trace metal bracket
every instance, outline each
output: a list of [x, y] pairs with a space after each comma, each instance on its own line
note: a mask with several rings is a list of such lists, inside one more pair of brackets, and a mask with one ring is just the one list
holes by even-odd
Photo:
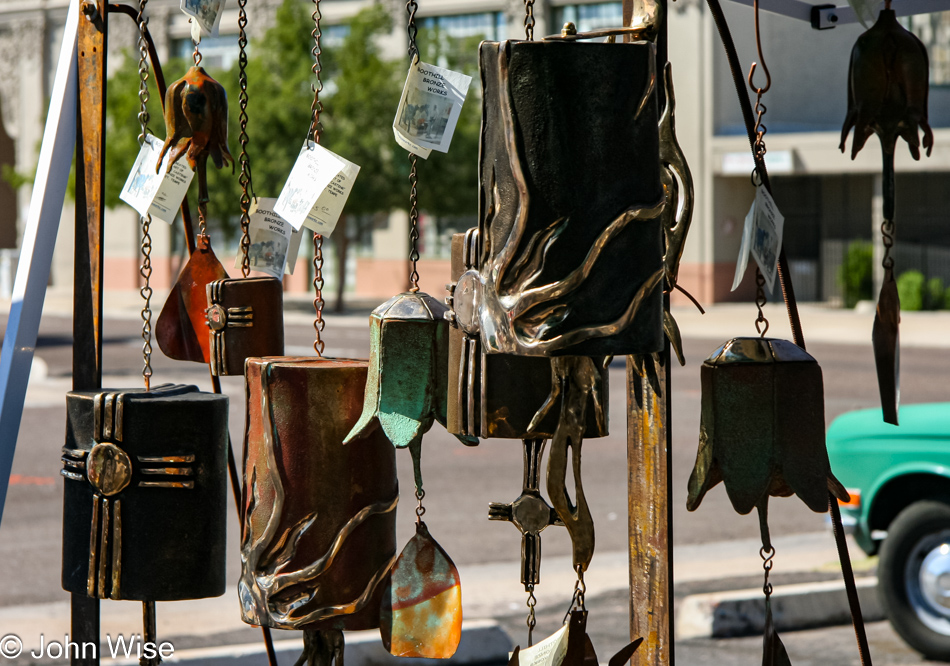
[[[799, 0], [759, 0], [759, 6], [762, 10], [810, 23], [814, 29], [823, 30], [859, 22], [858, 18], [853, 9], [847, 4], [839, 6], [829, 4], [815, 5]], [[950, 0], [893, 0], [892, 8], [898, 16], [906, 16], [950, 10]], [[732, 0], [747, 6], [753, 6], [753, 0]]]

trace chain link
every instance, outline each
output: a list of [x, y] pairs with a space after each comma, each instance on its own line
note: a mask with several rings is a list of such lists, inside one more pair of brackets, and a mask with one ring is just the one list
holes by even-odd
[[249, 249], [251, 244], [249, 235], [250, 209], [252, 199], [257, 200], [253, 190], [250, 161], [247, 151], [249, 140], [247, 132], [248, 117], [247, 110], [248, 103], [247, 84], [247, 68], [248, 59], [246, 50], [248, 42], [246, 28], [248, 23], [246, 9], [247, 0], [238, 0], [239, 16], [238, 20], [239, 34], [238, 42], [239, 48], [239, 84], [240, 90], [239, 99], [240, 111], [239, 116], [241, 153], [240, 157], [241, 169], [239, 180], [242, 190], [240, 201], [242, 237], [240, 243], [240, 247], [242, 258], [241, 268], [243, 277], [248, 278], [250, 271]]
[[581, 564], [576, 564], [574, 568], [577, 576], [575, 583], [574, 590], [571, 603], [565, 616], [563, 622], [566, 623], [569, 617], [571, 612], [575, 610], [586, 611], [585, 597], [586, 595], [586, 584], [584, 578], [584, 571]]
[[315, 314], [314, 324], [315, 336], [314, 349], [318, 357], [322, 357], [325, 345], [322, 336], [326, 324], [323, 318], [323, 311], [325, 304], [323, 296], [324, 279], [322, 273], [324, 261], [322, 246], [324, 238], [321, 234], [314, 233], [313, 240], [313, 264], [314, 272], [313, 285], [315, 292], [315, 297], [313, 303]]
[[406, 4], [407, 13], [409, 14], [407, 27], [408, 43], [408, 53], [410, 57], [410, 63], [413, 64], [419, 60], [419, 53], [417, 43], [418, 30], [415, 18], [418, 8], [418, 3], [414, 0], [409, 0]]
[[528, 608], [528, 615], [526, 620], [526, 624], [528, 628], [528, 638], [527, 643], [528, 647], [533, 646], [533, 632], [536, 626], [536, 613], [535, 609], [537, 604], [537, 600], [534, 593], [535, 588], [534, 584], [527, 584], [526, 588], [528, 595], [526, 604]]
[[427, 511], [423, 505], [423, 501], [425, 497], [425, 491], [420, 487], [416, 487], [415, 496], [417, 500], [417, 505], [415, 509], [416, 519], [417, 524], [422, 523], [422, 518]]
[[764, 277], [760, 269], [756, 267], [756, 303], [758, 314], [755, 323], [756, 331], [764, 338], [769, 328], [769, 323], [763, 312], [763, 308], [767, 304], [767, 300], [764, 289], [766, 282]]
[[769, 580], [770, 572], [773, 566], [773, 559], [776, 553], [774, 546], [767, 550], [764, 546], [760, 548], [759, 554], [763, 561], [764, 578], [763, 591], [767, 598], [771, 595], [773, 590], [772, 585]]
[[320, 24], [322, 17], [319, 5], [321, 0], [314, 0], [314, 10], [312, 17], [314, 28], [311, 34], [314, 41], [312, 52], [314, 62], [312, 69], [315, 81], [311, 86], [314, 97], [311, 109], [311, 120], [307, 140], [319, 144], [323, 128], [320, 122], [320, 116], [323, 110], [320, 94], [323, 90], [321, 57], [322, 53], [321, 42], [322, 33]]
[[892, 273], [895, 264], [894, 259], [889, 255], [894, 244], [894, 239], [895, 225], [893, 220], [885, 219], [882, 223], [881, 228], [882, 238], [884, 249], [884, 256], [882, 261], [882, 265], [888, 275]]
[[417, 155], [410, 153], [409, 158], [411, 165], [411, 169], [409, 177], [410, 185], [410, 209], [409, 213], [410, 229], [410, 253], [409, 257], [413, 268], [410, 273], [410, 292], [419, 292], [419, 284], [418, 261], [420, 257], [418, 249], [419, 231], [419, 218], [417, 188], [418, 177], [417, 172]]
[[[143, 348], [143, 364], [142, 373], [146, 390], [150, 390], [150, 379], [152, 375], [151, 361], [152, 347], [151, 343], [152, 333], [151, 319], [152, 315], [150, 304], [153, 291], [150, 285], [150, 280], [152, 273], [151, 256], [151, 241], [150, 232], [151, 216], [148, 214], [140, 217], [140, 222], [142, 229], [142, 239], [141, 243], [142, 261], [139, 272], [144, 281], [140, 293], [144, 301], [141, 316], [143, 323], [142, 330]], [[147, 0], [140, 0], [137, 21], [139, 32], [139, 95], [140, 106], [138, 116], [140, 127], [139, 143], [143, 146], [151, 132], [148, 127], [149, 117], [147, 106], [149, 99], [148, 81], [149, 77], [147, 30], [147, 21], [145, 14]]]
[[534, 8], [535, 0], [524, 0], [525, 11], [524, 25], [526, 38], [529, 42], [534, 40], [534, 29], [536, 22], [534, 15]]

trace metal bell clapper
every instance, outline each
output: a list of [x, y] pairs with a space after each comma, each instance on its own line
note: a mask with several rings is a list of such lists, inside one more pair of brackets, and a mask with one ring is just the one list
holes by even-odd
[[[445, 427], [447, 398], [449, 325], [445, 318], [446, 307], [428, 294], [412, 291], [399, 294], [375, 309], [370, 316], [371, 345], [370, 364], [362, 414], [343, 442], [348, 443], [378, 429], [397, 448], [419, 446], [422, 437], [436, 420]], [[476, 437], [457, 434], [458, 439], [467, 445], [478, 445]]]
[[246, 370], [247, 420], [244, 454], [244, 508], [239, 596], [245, 623], [305, 631], [305, 652], [311, 664], [329, 664], [334, 655], [343, 655], [343, 631], [379, 628], [380, 604], [395, 557], [395, 519], [398, 496], [394, 449], [380, 430], [371, 431], [348, 447], [341, 443], [359, 417], [368, 370], [367, 361], [308, 357], [248, 358]]
[[848, 500], [848, 493], [832, 474], [826, 448], [822, 372], [816, 360], [799, 347], [785, 340], [766, 338], [736, 338], [719, 347], [701, 366], [702, 404], [699, 448], [695, 465], [689, 479], [687, 509], [696, 510], [709, 490], [722, 481], [735, 510], [743, 516], [758, 506], [763, 508], [769, 496], [786, 497], [795, 494], [814, 512], [828, 511], [828, 491], [841, 500]]
[[905, 140], [914, 159], [919, 161], [921, 141], [918, 132], [923, 130], [923, 145], [929, 157], [933, 146], [934, 136], [928, 121], [929, 63], [926, 49], [919, 39], [900, 24], [888, 0], [876, 23], [858, 38], [852, 51], [849, 70], [848, 111], [841, 135], [840, 149], [844, 152], [848, 134], [854, 128], [851, 157], [855, 157], [872, 134], [877, 134], [881, 143], [883, 158], [883, 198], [884, 276], [872, 330], [872, 340], [884, 421], [897, 426], [899, 402], [899, 336], [900, 304], [894, 273], [894, 261], [890, 254], [895, 235], [895, 179], [894, 156], [898, 136]]

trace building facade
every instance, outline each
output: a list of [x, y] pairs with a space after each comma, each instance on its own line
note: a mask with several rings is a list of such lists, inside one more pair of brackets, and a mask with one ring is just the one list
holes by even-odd
[[[837, 149], [846, 108], [846, 83], [851, 47], [864, 28], [855, 24], [821, 32], [793, 19], [762, 13], [762, 45], [773, 83], [765, 97], [768, 158], [777, 204], [786, 218], [784, 241], [799, 299], [834, 302], [842, 297], [837, 275], [847, 245], [854, 240], [876, 241], [881, 220], [880, 150], [873, 138], [854, 162]], [[696, 209], [681, 269], [681, 284], [703, 303], [750, 298], [754, 286], [749, 275], [735, 293], [730, 291], [745, 216], [754, 197], [749, 149], [732, 79], [713, 23], [703, 0], [678, 0], [670, 5], [670, 54], [677, 94], [677, 131], [696, 183]], [[907, 24], [927, 43], [932, 61], [930, 113], [936, 144], [932, 156], [915, 163], [904, 147], [898, 149], [898, 272], [909, 266], [950, 283], [950, 189], [945, 184], [950, 173], [950, 13], [936, 13], [907, 18]], [[68, 0], [0, 1], [0, 169], [29, 175], [35, 167]], [[409, 225], [404, 211], [397, 211], [375, 226], [372, 236], [347, 266], [348, 288], [355, 296], [368, 299], [388, 297], [405, 275]], [[419, 0], [418, 22], [458, 37], [519, 38], [525, 33], [523, 0]], [[137, 217], [131, 209], [120, 207], [106, 214], [106, 289], [131, 289], [137, 285]], [[555, 33], [566, 20], [584, 30], [622, 24], [622, 2], [535, 1], [536, 36]], [[149, 0], [150, 29], [162, 59], [189, 54], [192, 48], [187, 19], [178, 9], [179, 0]], [[30, 186], [14, 189], [6, 180], [0, 183], [0, 248], [16, 248], [28, 210]], [[429, 263], [427, 290], [439, 294], [448, 272], [448, 234], [423, 217], [423, 260]], [[232, 0], [224, 13], [219, 36], [202, 40], [203, 58], [212, 67], [228, 67], [237, 56], [237, 11]], [[173, 251], [170, 228], [153, 224], [153, 283], [159, 289], [170, 286], [182, 263], [181, 253]], [[741, 60], [746, 66], [756, 59], [752, 10], [744, 4], [723, 0]], [[346, 20], [375, 0], [322, 0], [324, 35], [329, 44], [346, 34]], [[72, 205], [67, 201], [58, 238], [52, 285], [69, 287], [72, 271]], [[377, 0], [392, 10], [396, 26], [383, 41], [384, 52], [393, 58], [405, 57], [405, 3], [393, 0]], [[280, 0], [252, 0], [248, 5], [250, 36], [260, 36], [273, 23]], [[116, 55], [136, 44], [135, 22], [117, 15], [110, 23], [109, 50]], [[303, 292], [308, 288], [307, 259], [301, 257], [298, 271], [286, 281], [288, 290]], [[218, 254], [227, 265], [230, 249]], [[463, 227], [475, 220], [460, 220], [454, 225]]]

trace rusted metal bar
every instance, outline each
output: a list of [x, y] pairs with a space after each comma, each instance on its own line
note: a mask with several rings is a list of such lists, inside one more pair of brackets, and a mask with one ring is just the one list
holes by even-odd
[[[101, 387], [102, 362], [102, 294], [104, 198], [105, 120], [107, 42], [107, 18], [106, 3], [102, 0], [85, 0], [82, 4], [83, 15], [78, 26], [78, 115], [76, 169], [76, 209], [74, 271], [73, 390], [93, 390]], [[82, 595], [73, 594], [71, 604], [71, 636], [77, 643], [99, 642], [99, 601]], [[98, 666], [98, 655], [71, 656], [72, 666]]]
[[[664, 351], [655, 357], [636, 360], [632, 357], [627, 357], [627, 419], [628, 517], [630, 592], [630, 640], [642, 637], [645, 641], [633, 655], [631, 662], [634, 666], [670, 666], [674, 665], [673, 584], [672, 459], [670, 377], [671, 348], [667, 341]], [[667, 61], [667, 0], [623, 0], [624, 26], [633, 25], [639, 15], [655, 10], [659, 20], [656, 36], [657, 52], [657, 72], [663, 72]], [[658, 86], [658, 104], [661, 109], [665, 103], [664, 86]], [[669, 309], [669, 295], [665, 295], [664, 307]]]

